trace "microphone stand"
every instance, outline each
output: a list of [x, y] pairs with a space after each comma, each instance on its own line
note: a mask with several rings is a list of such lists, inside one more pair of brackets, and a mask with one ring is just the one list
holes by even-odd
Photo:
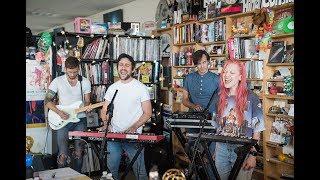
[[107, 120], [107, 125], [103, 133], [105, 133], [104, 134], [101, 146], [100, 153], [100, 158], [102, 161], [102, 172], [105, 168], [109, 174], [110, 173], [112, 172], [108, 169], [107, 163], [103, 163], [105, 162], [104, 159], [108, 160], [105, 157], [105, 153], [106, 151], [108, 155], [106, 143], [107, 143], [107, 134], [109, 126], [111, 122], [111, 120], [113, 116], [113, 102], [118, 91], [119, 90], [116, 90], [110, 103], [108, 106], [106, 114], [107, 116], [109, 113], [109, 116]]

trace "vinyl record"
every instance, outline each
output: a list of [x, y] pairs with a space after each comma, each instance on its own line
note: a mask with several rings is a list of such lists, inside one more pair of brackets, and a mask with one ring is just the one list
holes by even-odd
[[287, 17], [287, 19], [286, 17], [284, 21], [284, 25], [283, 29], [284, 33], [293, 33], [294, 31], [294, 18], [292, 17]]

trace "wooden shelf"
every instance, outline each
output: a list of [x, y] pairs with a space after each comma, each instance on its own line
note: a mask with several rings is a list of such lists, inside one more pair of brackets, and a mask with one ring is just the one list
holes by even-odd
[[220, 17], [216, 17], [208, 19], [200, 20], [196, 22], [198, 23], [208, 23], [222, 19], [224, 19], [228, 16], [218, 16]]
[[173, 27], [169, 27], [165, 28], [157, 29], [155, 31], [159, 33], [166, 31], [172, 30], [170, 29]]
[[267, 98], [274, 99], [283, 99], [290, 100], [294, 100], [294, 97], [290, 96], [276, 95], [271, 95], [269, 94], [264, 96]]
[[284, 82], [284, 79], [267, 79], [268, 82]]
[[227, 42], [225, 41], [214, 41], [213, 44], [225, 44]]
[[266, 115], [272, 117], [278, 117], [283, 118], [294, 119], [294, 116], [292, 116], [280, 114], [267, 113]]
[[254, 13], [254, 11], [250, 11], [250, 12], [239, 13], [230, 15], [227, 17], [232, 18], [237, 18], [247, 16], [253, 15]]
[[230, 38], [253, 38], [256, 36], [253, 34], [245, 34], [241, 35], [234, 35]]
[[294, 66], [294, 63], [268, 63], [265, 65], [270, 66]]
[[214, 44], [214, 42], [209, 42], [205, 43], [197, 43], [198, 45], [205, 46]]
[[203, 42], [195, 43], [201, 46], [204, 46], [216, 44], [223, 44], [227, 42], [225, 41], [214, 41], [210, 42], [202, 43]]
[[213, 22], [213, 19], [211, 17], [210, 19], [199, 20], [196, 22], [201, 24], [204, 23], [209, 23]]
[[294, 163], [285, 161], [281, 161], [275, 158], [271, 158], [267, 159], [267, 163], [268, 162], [279, 164], [282, 164], [292, 166], [294, 165]]
[[172, 44], [175, 46], [181, 46], [194, 45], [197, 43], [195, 42], [187, 42], [189, 43], [184, 43]]
[[294, 33], [288, 33], [286, 34], [278, 34], [270, 36], [272, 37], [272, 39], [286, 38], [289, 37], [293, 37], [294, 35]]
[[175, 68], [194, 68], [196, 66], [172, 66]]
[[288, 3], [286, 4], [274, 6], [270, 9], [274, 10], [285, 9], [294, 7], [294, 3]]
[[173, 27], [178, 27], [183, 26], [189, 24], [195, 23], [198, 21], [194, 20], [188, 20], [186, 21], [178, 24], [174, 24]]

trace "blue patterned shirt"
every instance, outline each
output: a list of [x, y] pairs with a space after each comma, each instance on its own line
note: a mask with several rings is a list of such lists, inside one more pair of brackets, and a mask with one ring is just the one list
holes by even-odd
[[[183, 88], [189, 93], [189, 99], [191, 103], [198, 104], [204, 109], [207, 105], [211, 97], [212, 93], [216, 93], [220, 90], [218, 90], [219, 86], [219, 76], [216, 74], [209, 71], [205, 74], [201, 76], [198, 72], [194, 72], [187, 75], [185, 79], [183, 84]], [[215, 108], [213, 105], [213, 99], [208, 109], [210, 113], [215, 112]]]

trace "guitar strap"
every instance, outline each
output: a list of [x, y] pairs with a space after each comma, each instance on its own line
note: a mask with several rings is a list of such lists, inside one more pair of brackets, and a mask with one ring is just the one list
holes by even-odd
[[78, 79], [80, 82], [80, 87], [81, 91], [82, 101], [84, 104], [84, 99], [82, 87], [82, 76], [80, 75], [78, 75]]

